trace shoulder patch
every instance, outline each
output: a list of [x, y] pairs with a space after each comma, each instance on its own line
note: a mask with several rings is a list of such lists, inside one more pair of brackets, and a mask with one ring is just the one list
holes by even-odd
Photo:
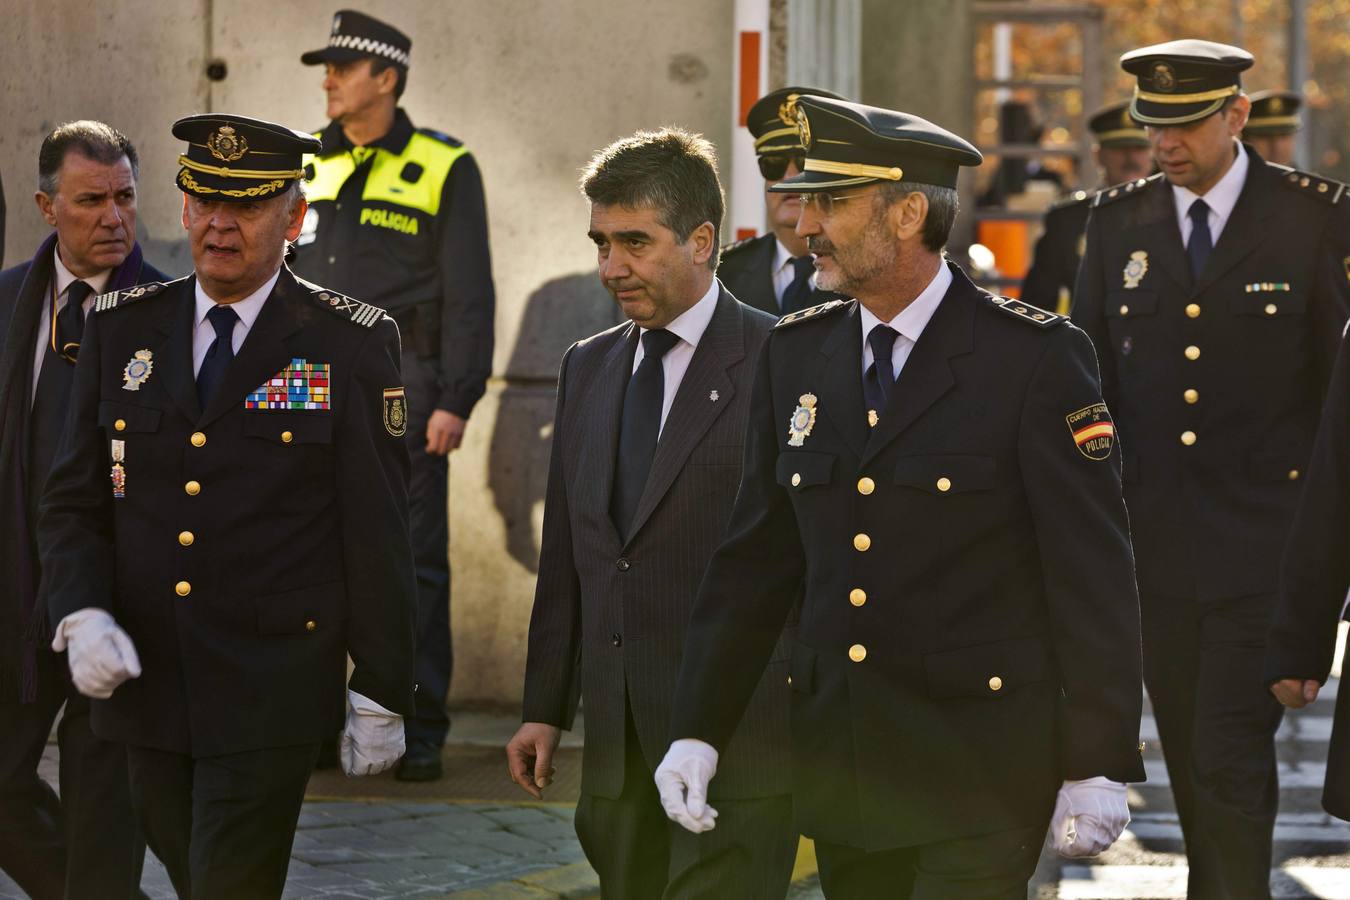
[[778, 329], [800, 323], [808, 320], [822, 317], [847, 306], [851, 301], [836, 299], [792, 313], [782, 317], [774, 327]]
[[445, 133], [432, 129], [419, 127], [414, 130], [418, 133], [431, 138], [455, 148], [459, 148], [463, 146], [463, 142]]
[[157, 294], [165, 288], [166, 284], [161, 282], [152, 282], [121, 290], [101, 294], [95, 297], [93, 308], [93, 312], [104, 312], [129, 305], [137, 300]]
[[1144, 187], [1163, 178], [1161, 172], [1147, 177], [1103, 189], [1097, 192], [1092, 202], [1094, 207], [1099, 207], [1136, 194]]
[[1273, 169], [1277, 170], [1279, 183], [1302, 194], [1311, 195], [1333, 206], [1342, 200], [1347, 191], [1347, 184], [1321, 175], [1274, 164], [1268, 164]]
[[1059, 315], [1021, 301], [999, 296], [989, 295], [986, 300], [992, 307], [1008, 315], [1039, 328], [1046, 329], [1057, 326], [1067, 321], [1067, 317]]
[[312, 299], [321, 307], [362, 327], [371, 328], [385, 316], [385, 310], [381, 308], [332, 291], [321, 289], [311, 292]]

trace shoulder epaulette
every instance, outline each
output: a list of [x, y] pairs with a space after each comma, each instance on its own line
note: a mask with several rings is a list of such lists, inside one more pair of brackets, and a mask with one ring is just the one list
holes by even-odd
[[1349, 188], [1345, 183], [1314, 173], [1296, 169], [1277, 164], [1267, 163], [1271, 168], [1277, 171], [1279, 181], [1286, 186], [1303, 194], [1312, 195], [1332, 205], [1338, 204]]
[[167, 284], [160, 282], [152, 282], [125, 289], [101, 294], [95, 297], [93, 307], [93, 312], [105, 312], [113, 309], [125, 307], [136, 301], [148, 296], [152, 296], [162, 291]]
[[993, 307], [1010, 316], [1042, 329], [1046, 329], [1057, 326], [1067, 321], [1067, 317], [1059, 315], [1021, 301], [999, 296], [990, 295], [987, 300]]
[[419, 134], [429, 137], [455, 148], [463, 147], [463, 142], [445, 133], [429, 128], [418, 127], [416, 130]]
[[1091, 200], [1093, 195], [1089, 191], [1077, 190], [1061, 198], [1049, 207], [1050, 211], [1060, 210], [1072, 207]]
[[755, 236], [751, 236], [732, 243], [721, 248], [720, 255], [725, 256], [730, 253], [734, 253], [742, 250], [752, 245], [758, 238]]
[[1158, 173], [1151, 176], [1124, 183], [1100, 190], [1096, 194], [1093, 200], [1093, 207], [1099, 207], [1126, 197], [1133, 196], [1146, 186], [1162, 178], [1162, 173]]
[[332, 291], [321, 289], [315, 290], [311, 289], [310, 295], [317, 304], [342, 318], [350, 320], [354, 324], [370, 329], [384, 317], [386, 311], [381, 308]]
[[835, 299], [824, 303], [785, 315], [774, 325], [775, 329], [791, 326], [808, 320], [822, 317], [847, 306], [850, 301]]

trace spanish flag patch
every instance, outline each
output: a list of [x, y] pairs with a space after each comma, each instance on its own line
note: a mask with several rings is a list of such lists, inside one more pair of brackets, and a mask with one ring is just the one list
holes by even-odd
[[1087, 458], [1100, 461], [1109, 458], [1114, 444], [1115, 428], [1107, 407], [1105, 403], [1098, 403], [1066, 415], [1066, 422], [1077, 449]]

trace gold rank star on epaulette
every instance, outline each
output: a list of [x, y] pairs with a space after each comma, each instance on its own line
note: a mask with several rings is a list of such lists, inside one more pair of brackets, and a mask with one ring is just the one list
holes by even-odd
[[1151, 182], [1159, 180], [1163, 177], [1160, 172], [1151, 176], [1120, 184], [1097, 192], [1092, 201], [1094, 207], [1099, 207], [1126, 197], [1134, 195]]
[[1347, 184], [1313, 173], [1271, 164], [1273, 168], [1277, 168], [1281, 171], [1280, 182], [1302, 193], [1311, 195], [1333, 205], [1337, 204], [1347, 192]]
[[999, 296], [990, 296], [989, 301], [996, 309], [1027, 323], [1043, 329], [1056, 326], [1066, 321], [1066, 317], [1044, 310], [1021, 301]]
[[792, 313], [782, 317], [775, 326], [776, 329], [796, 324], [828, 314], [847, 305], [848, 301], [835, 299], [827, 302]]
[[130, 288], [101, 294], [95, 297], [93, 307], [93, 312], [103, 312], [125, 306], [144, 297], [151, 296], [157, 293], [165, 287], [163, 283], [151, 282]]
[[322, 307], [362, 327], [370, 328], [380, 321], [386, 310], [332, 291], [319, 290], [311, 295]]

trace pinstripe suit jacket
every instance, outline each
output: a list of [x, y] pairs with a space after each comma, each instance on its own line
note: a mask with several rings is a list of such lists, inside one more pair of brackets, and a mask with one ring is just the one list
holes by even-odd
[[[722, 288], [714, 314], [684, 376], [667, 417], [628, 541], [621, 540], [609, 512], [623, 400], [639, 335], [638, 327], [628, 322], [573, 345], [564, 356], [560, 374], [537, 590], [530, 629], [522, 718], [570, 729], [580, 694], [586, 710], [582, 790], [615, 799], [623, 789], [626, 691], [645, 760], [653, 771], [668, 747], [670, 711], [689, 618], [706, 565], [721, 539], [740, 480], [743, 446], [755, 361], [775, 319], [743, 304]], [[747, 798], [788, 793], [787, 639], [784, 635], [721, 762], [712, 797]]]

